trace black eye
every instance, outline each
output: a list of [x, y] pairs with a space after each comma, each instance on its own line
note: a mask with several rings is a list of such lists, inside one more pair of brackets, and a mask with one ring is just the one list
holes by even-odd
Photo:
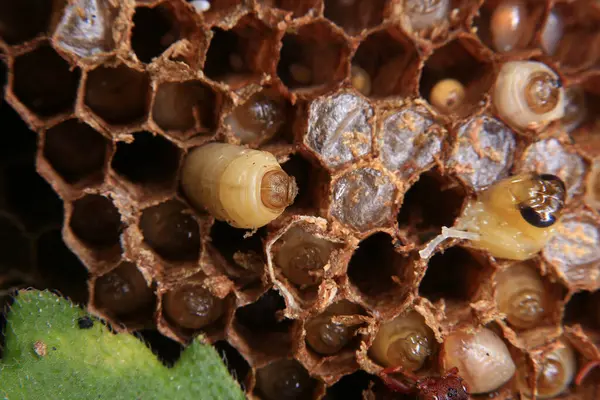
[[520, 207], [520, 212], [523, 218], [530, 224], [535, 227], [541, 228], [545, 228], [552, 225], [557, 221], [554, 215], [550, 213], [536, 211], [534, 208], [527, 206]]
[[457, 389], [453, 388], [448, 388], [447, 394], [447, 398], [452, 399], [457, 397], [458, 395], [458, 393]]

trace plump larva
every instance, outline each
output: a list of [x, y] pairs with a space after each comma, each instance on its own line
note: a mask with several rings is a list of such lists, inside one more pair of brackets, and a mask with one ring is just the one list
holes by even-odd
[[441, 362], [445, 371], [457, 367], [461, 376], [467, 383], [471, 394], [486, 393], [497, 389], [510, 380], [517, 369], [506, 345], [498, 335], [485, 327], [473, 333], [457, 332], [447, 336], [443, 344]]
[[236, 107], [229, 116], [225, 119], [225, 123], [229, 125], [233, 133], [243, 144], [266, 140], [274, 136], [281, 127], [285, 119], [283, 103], [263, 93], [257, 93], [244, 103]]
[[559, 43], [563, 36], [564, 28], [563, 20], [560, 14], [554, 9], [549, 15], [544, 26], [542, 30], [540, 43], [542, 48], [547, 54], [552, 55], [556, 52]]
[[558, 220], [565, 203], [566, 191], [564, 183], [556, 175], [527, 173], [500, 180], [485, 190], [478, 194], [477, 198], [469, 202], [453, 228], [442, 227], [442, 234], [429, 243], [420, 253], [421, 257], [428, 258], [439, 243], [450, 237], [470, 240], [471, 246], [485, 250], [495, 257], [517, 260], [525, 260], [534, 257], [555, 233]]
[[194, 149], [187, 155], [182, 169], [181, 178], [182, 188], [192, 204], [200, 209], [205, 208], [216, 218], [227, 222], [234, 227], [252, 229], [264, 226], [279, 216], [293, 201], [297, 193], [297, 188], [294, 178], [287, 175], [281, 168], [274, 156], [270, 153], [222, 143], [212, 143]]
[[290, 282], [299, 285], [313, 285], [318, 283], [323, 279], [324, 268], [329, 261], [330, 255], [334, 247], [333, 243], [324, 239], [318, 238], [298, 227], [294, 227], [286, 232], [281, 239], [282, 244], [275, 254], [275, 264], [280, 267], [283, 273]]
[[429, 102], [442, 113], [448, 114], [456, 110], [459, 106], [463, 104], [466, 94], [465, 89], [462, 83], [454, 79], [444, 79], [435, 84], [431, 91]]
[[448, 16], [450, 7], [450, 0], [404, 0], [404, 4], [403, 11], [409, 18], [412, 28], [416, 30], [421, 30], [433, 27], [441, 21], [449, 17]]
[[314, 384], [308, 373], [297, 361], [290, 360], [277, 361], [257, 370], [256, 375], [256, 387], [266, 400], [292, 400], [310, 398]]
[[496, 301], [499, 311], [505, 314], [508, 322], [513, 326], [520, 329], [528, 329], [537, 327], [547, 312], [548, 304], [549, 300], [547, 291], [543, 281], [539, 274], [535, 268], [525, 263], [520, 263], [509, 267], [499, 272], [496, 278]]
[[330, 355], [338, 353], [341, 350], [351, 341], [354, 336], [356, 326], [354, 326], [334, 321], [335, 316], [360, 314], [361, 310], [359, 306], [345, 301], [330, 306], [324, 313], [308, 321], [305, 326], [306, 332], [306, 341], [309, 347], [316, 352], [323, 355]]
[[373, 343], [369, 351], [370, 356], [383, 366], [390, 367], [402, 367], [404, 371], [415, 371], [420, 369], [428, 358], [434, 353], [436, 342], [432, 331], [425, 323], [423, 317], [419, 314], [413, 311], [405, 315], [400, 316], [388, 322], [382, 324]]
[[351, 82], [352, 86], [365, 96], [369, 96], [371, 92], [371, 79], [369, 74], [362, 68], [356, 65], [352, 65], [351, 70]]
[[200, 329], [210, 324], [215, 321], [223, 314], [224, 308], [223, 301], [213, 295], [206, 289], [200, 286], [194, 285], [188, 285], [172, 290], [166, 293], [163, 299], [163, 312], [167, 318], [181, 327], [191, 329]]
[[502, 52], [512, 51], [518, 44], [521, 39], [522, 39], [527, 22], [527, 9], [526, 5], [523, 1], [515, 0], [509, 0], [501, 3], [493, 12], [490, 22], [490, 28], [493, 44], [496, 50]]
[[543, 63], [532, 61], [514, 61], [505, 63], [499, 71], [493, 92], [493, 101], [496, 111], [503, 120], [514, 128], [540, 130], [552, 121], [562, 118], [564, 114], [564, 89], [558, 75]]
[[143, 276], [134, 264], [124, 263], [119, 267], [97, 278], [95, 285], [95, 301], [96, 307], [105, 309], [116, 315], [128, 315], [147, 307], [153, 301], [153, 293]]

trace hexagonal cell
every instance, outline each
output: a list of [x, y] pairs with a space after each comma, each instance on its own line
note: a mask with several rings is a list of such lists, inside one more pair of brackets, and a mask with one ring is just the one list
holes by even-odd
[[332, 185], [332, 194], [330, 210], [331, 215], [343, 223], [361, 232], [365, 232], [374, 228], [390, 225], [394, 209], [393, 205], [395, 201], [396, 187], [390, 178], [383, 171], [370, 167], [359, 167], [336, 177]]
[[[439, 111], [454, 114], [460, 117], [464, 117], [485, 105], [485, 96], [488, 92], [495, 79], [493, 65], [481, 53], [481, 45], [473, 39], [463, 37], [455, 40], [437, 49], [426, 61], [419, 83], [419, 94], [433, 104], [438, 104]], [[443, 101], [432, 100], [433, 95], [439, 95], [433, 91], [439, 88], [435, 85], [447, 79], [452, 79], [458, 81], [464, 91], [464, 96], [453, 103], [449, 103], [450, 99], [444, 99], [444, 93], [441, 97]], [[449, 107], [449, 112], [443, 109]]]
[[107, 197], [96, 194], [89, 194], [73, 202], [71, 215], [69, 221], [69, 226], [75, 236], [82, 242], [96, 251], [109, 250], [120, 251], [120, 235], [124, 227], [119, 212], [111, 200]]
[[[418, 75], [419, 61], [418, 54], [414, 45], [399, 28], [390, 27], [381, 29], [370, 34], [361, 42], [352, 60], [352, 64], [361, 68], [370, 76], [371, 86], [370, 97], [385, 97], [398, 95], [403, 96], [416, 94], [415, 82]], [[361, 5], [364, 2], [356, 2]]]
[[[199, 81], [185, 81], [181, 82], [165, 82], [159, 85], [154, 98], [152, 113], [152, 118], [159, 127], [179, 138], [185, 139], [195, 133], [212, 133], [216, 127], [216, 121], [221, 102], [220, 95], [215, 93], [210, 87]], [[186, 132], [192, 130], [193, 132]]]
[[247, 237], [247, 230], [234, 228], [226, 222], [220, 221], [215, 221], [210, 232], [211, 244], [223, 260], [219, 263], [222, 267], [227, 269], [227, 273], [230, 277], [235, 278], [246, 277], [250, 279], [254, 279], [263, 274], [265, 264], [263, 246], [263, 239], [266, 235], [266, 228], [261, 228], [251, 236]]
[[327, 388], [324, 400], [361, 400], [363, 392], [367, 390], [373, 382], [373, 376], [361, 370], [347, 375], [346, 375], [333, 385]]
[[170, 141], [161, 136], [146, 132], [134, 133], [134, 139], [133, 143], [117, 142], [117, 147], [111, 165], [115, 172], [131, 182], [144, 188], [154, 190], [167, 190], [174, 187], [182, 152]]
[[32, 160], [28, 160], [23, 162], [10, 165], [3, 170], [4, 176], [5, 189], [6, 211], [9, 212], [19, 219], [29, 232], [37, 232], [39, 229], [49, 225], [57, 225], [61, 223], [63, 212], [63, 203], [50, 186], [36, 171]]
[[418, 246], [426, 243], [438, 234], [443, 226], [452, 226], [460, 214], [465, 200], [466, 193], [462, 187], [449, 177], [441, 175], [439, 171], [435, 170], [420, 175], [419, 180], [412, 185], [405, 194], [398, 216], [398, 223], [400, 231]]
[[385, 0], [378, 0], [367, 2], [348, 0], [324, 0], [324, 16], [344, 29], [344, 31], [350, 35], [356, 35], [369, 28], [377, 26], [382, 22], [385, 3]]
[[564, 280], [572, 289], [578, 289], [595, 290], [600, 288], [600, 243], [600, 223], [597, 217], [588, 212], [581, 213], [570, 213], [563, 215], [560, 227], [541, 252], [543, 256], [556, 270], [560, 278]]
[[493, 274], [493, 268], [487, 261], [462, 247], [454, 246], [441, 253], [435, 254], [429, 261], [426, 273], [419, 286], [419, 294], [434, 302], [443, 299], [448, 304], [457, 304], [464, 305], [475, 301], [480, 291], [485, 290], [484, 283]]
[[[80, 69], [74, 69], [47, 44], [43, 44], [33, 51], [24, 54], [16, 58], [13, 65], [14, 80], [12, 90], [16, 97], [33, 112], [43, 117], [51, 116], [63, 112], [69, 111], [73, 109], [80, 77]], [[41, 64], [45, 68], [40, 68]]]
[[517, 169], [519, 172], [531, 171], [554, 174], [562, 179], [567, 189], [567, 200], [584, 190], [584, 183], [583, 179], [586, 171], [586, 164], [582, 157], [578, 155], [574, 148], [566, 144], [562, 144], [558, 139], [551, 138], [551, 139], [537, 141], [526, 148]]
[[200, 236], [198, 224], [189, 210], [180, 202], [176, 200], [171, 200], [146, 209], [142, 213], [139, 224], [141, 230], [146, 244], [162, 257], [170, 261], [193, 261], [198, 259], [200, 251]]
[[242, 104], [237, 105], [225, 119], [225, 124], [228, 125], [234, 137], [238, 139], [241, 144], [247, 144], [252, 146], [256, 146], [267, 141], [275, 136], [278, 136], [284, 129], [288, 128], [287, 123], [292, 119], [291, 114], [291, 107], [282, 96], [273, 90], [266, 89], [253, 95]]
[[283, 83], [290, 89], [298, 89], [322, 86], [324, 90], [332, 87], [345, 78], [347, 66], [345, 62], [349, 54], [349, 49], [342, 36], [333, 30], [327, 23], [320, 21], [301, 26], [293, 33], [287, 33], [283, 38], [277, 69], [277, 74]]
[[296, 18], [301, 17], [305, 15], [310, 11], [317, 8], [320, 4], [320, 0], [300, 0], [302, 1], [294, 0], [258, 0], [258, 3], [266, 7], [278, 8], [279, 9], [291, 12], [293, 17]]
[[362, 241], [353, 255], [348, 266], [348, 277], [351, 284], [356, 287], [365, 298], [364, 300], [376, 307], [399, 305], [407, 295], [413, 279], [409, 273], [412, 269], [409, 263], [409, 259], [396, 251], [395, 244], [391, 237], [385, 233], [376, 233]]
[[243, 388], [247, 377], [250, 372], [250, 366], [244, 357], [232, 346], [224, 339], [213, 344], [216, 350], [220, 355], [223, 361], [226, 365], [230, 373], [240, 384]]
[[139, 60], [145, 63], [150, 63], [154, 58], [159, 56], [170, 46], [177, 41], [190, 35], [195, 29], [191, 17], [178, 10], [174, 10], [172, 4], [164, 2], [159, 5], [151, 8], [147, 7], [137, 7], [133, 16], [133, 22], [134, 26], [132, 31], [131, 42], [132, 48]]
[[0, 274], [9, 273], [12, 271], [28, 271], [32, 266], [32, 262], [31, 258], [33, 253], [31, 239], [23, 232], [21, 227], [11, 218], [5, 215], [0, 215]]
[[112, 152], [113, 147], [112, 143], [99, 133], [88, 125], [76, 119], [72, 119], [61, 123], [45, 132], [43, 147], [43, 156], [66, 182], [72, 184], [84, 181], [91, 184], [101, 182], [105, 171], [107, 158]]
[[382, 124], [376, 139], [381, 160], [384, 166], [404, 179], [411, 179], [422, 170], [432, 166], [440, 154], [445, 131], [441, 126], [436, 123], [432, 114], [424, 105], [414, 104], [399, 110], [395, 108], [385, 112], [382, 117]]
[[109, 2], [97, 0], [76, 0], [67, 4], [65, 8], [61, 19], [56, 29], [53, 37], [57, 46], [70, 53], [82, 58], [96, 56], [109, 51], [115, 47], [113, 35], [113, 24], [118, 13], [118, 8]]
[[250, 354], [257, 356], [281, 356], [290, 352], [290, 347], [291, 341], [290, 332], [293, 322], [292, 320], [282, 318], [280, 314], [285, 307], [284, 299], [280, 296], [276, 290], [272, 289], [265, 293], [253, 303], [241, 307], [236, 310], [233, 326], [237, 333], [244, 342], [242, 346], [246, 347]]
[[485, 115], [481, 115], [468, 120], [458, 128], [457, 136], [453, 143], [447, 164], [461, 180], [474, 189], [479, 190], [508, 175], [512, 165], [516, 143], [515, 135], [512, 130], [497, 119]]
[[219, 298], [210, 290], [199, 283], [190, 283], [180, 285], [164, 293], [162, 297], [162, 315], [181, 335], [190, 337], [201, 331], [210, 337], [211, 335], [222, 331], [224, 326], [228, 307], [231, 303], [230, 299]]
[[254, 391], [260, 394], [262, 398], [266, 400], [293, 399], [308, 399], [315, 398], [313, 392], [316, 392], [317, 381], [311, 378], [309, 374], [306, 370], [298, 361], [283, 359], [272, 363], [257, 370], [256, 375], [256, 386]]
[[506, 320], [513, 329], [520, 330], [535, 329], [543, 326], [559, 324], [563, 305], [562, 301], [566, 294], [566, 289], [560, 285], [554, 283], [546, 276], [542, 276], [534, 264], [530, 262], [520, 262], [505, 266], [494, 275], [496, 304], [498, 311], [506, 315]]
[[0, 164], [8, 164], [14, 161], [22, 161], [26, 160], [34, 164], [35, 155], [37, 148], [37, 136], [35, 132], [31, 130], [17, 112], [5, 102], [3, 100], [0, 104], [0, 119], [6, 127], [11, 127], [2, 134], [2, 146], [0, 146]]
[[78, 257], [69, 250], [64, 243], [62, 237], [61, 229], [54, 229], [43, 233], [37, 238], [36, 249], [37, 271], [41, 277], [41, 280], [46, 288], [56, 290], [73, 301], [82, 304], [87, 303], [88, 297], [88, 288], [87, 284], [88, 276], [88, 272], [85, 266], [81, 262]]
[[150, 80], [146, 73], [131, 69], [125, 65], [120, 65], [116, 67], [106, 67], [102, 66], [88, 72], [85, 84], [85, 103], [92, 111], [109, 124], [117, 125], [138, 122], [146, 117], [150, 92]]
[[45, 0], [26, 0], [17, 2], [10, 0], [2, 0], [0, 3], [0, 38], [9, 44], [15, 44], [29, 40], [46, 31], [48, 27], [52, 13], [53, 2]]
[[116, 317], [120, 320], [132, 323], [149, 321], [154, 310], [155, 299], [153, 289], [149, 287], [144, 277], [135, 265], [129, 262], [122, 262], [118, 267], [103, 275], [93, 279], [91, 289], [93, 296], [93, 306], [110, 316], [111, 318]]
[[486, 45], [492, 50], [503, 53], [528, 48], [531, 46], [535, 33], [539, 31], [544, 21], [543, 17], [545, 12], [545, 3], [532, 0], [524, 0], [512, 1], [487, 2], [479, 9], [480, 13], [479, 17], [473, 22], [477, 29], [477, 34]]
[[[231, 86], [236, 87], [241, 86], [249, 80], [258, 81], [261, 73], [270, 73], [272, 60], [276, 57], [275, 49], [276, 45], [275, 32], [259, 20], [252, 16], [245, 16], [231, 30], [213, 29], [213, 35], [206, 56], [204, 71], [207, 76], [214, 80], [227, 83]], [[240, 82], [236, 80], [244, 77]]]
[[[600, 29], [599, 31], [600, 15], [585, 6], [584, 2], [562, 2], [554, 6], [542, 32], [547, 30], [555, 35], [553, 48], [547, 46], [546, 52], [551, 55], [566, 69], [581, 69], [589, 67], [598, 62], [600, 55], [599, 47], [600, 43]], [[580, 43], [586, 43], [586, 46], [581, 46]]]
[[308, 107], [306, 135], [302, 139], [304, 144], [310, 153], [328, 168], [335, 168], [356, 161], [360, 158], [366, 156], [372, 149], [372, 142], [373, 128], [371, 124], [374, 112], [370, 104], [362, 97], [352, 92], [342, 91], [327, 97], [323, 96], [312, 101]]

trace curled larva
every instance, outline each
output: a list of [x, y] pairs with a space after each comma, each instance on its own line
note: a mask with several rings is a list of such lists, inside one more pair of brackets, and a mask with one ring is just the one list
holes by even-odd
[[433, 27], [440, 22], [448, 17], [450, 6], [450, 0], [404, 0], [403, 6], [404, 4], [403, 10], [405, 14], [410, 20], [411, 26], [414, 30], [421, 30]]
[[447, 114], [454, 111], [463, 104], [466, 94], [465, 89], [462, 83], [454, 79], [443, 79], [435, 84], [430, 93], [430, 103], [441, 112]]
[[265, 225], [280, 215], [293, 201], [297, 193], [297, 188], [294, 178], [287, 175], [281, 168], [274, 156], [270, 153], [222, 143], [212, 143], [194, 149], [187, 155], [182, 170], [182, 188], [192, 204], [199, 208], [205, 208], [216, 218], [227, 222], [236, 228], [257, 228]]
[[367, 71], [360, 67], [356, 65], [352, 65], [351, 70], [351, 76], [350, 78], [352, 86], [365, 96], [369, 96], [371, 92], [371, 80], [370, 76]]
[[534, 257], [545, 245], [555, 233], [558, 219], [564, 207], [566, 192], [564, 183], [556, 175], [527, 173], [503, 179], [478, 194], [477, 198], [469, 202], [458, 219], [455, 228], [442, 227], [442, 234], [429, 243], [420, 253], [421, 257], [428, 258], [438, 244], [448, 238], [469, 239], [471, 246], [485, 250], [495, 257], [517, 260], [524, 260]]
[[310, 377], [308, 373], [297, 361], [284, 359], [272, 363], [257, 370], [256, 375], [256, 388], [262, 395], [265, 400], [292, 400], [310, 398], [314, 387], [314, 382]]
[[471, 394], [486, 393], [497, 389], [511, 379], [517, 369], [506, 345], [498, 335], [485, 327], [473, 333], [457, 332], [447, 336], [443, 344], [441, 357], [442, 367], [447, 371], [454, 367], [458, 368], [461, 377], [467, 382]]
[[223, 314], [224, 308], [223, 300], [216, 297], [208, 290], [198, 285], [186, 285], [167, 292], [163, 298], [163, 312], [167, 318], [183, 328], [194, 329], [200, 329], [210, 324], [215, 321]]
[[509, 0], [501, 3], [493, 12], [490, 22], [490, 28], [493, 44], [496, 50], [503, 52], [511, 51], [516, 47], [523, 36], [527, 21], [527, 8], [523, 1], [515, 0]]
[[531, 61], [515, 61], [505, 63], [499, 71], [493, 91], [493, 103], [498, 114], [508, 124], [519, 129], [527, 129], [540, 130], [552, 121], [562, 118], [564, 114], [564, 89], [558, 75], [543, 63]]
[[542, 30], [540, 42], [542, 48], [547, 54], [552, 55], [556, 52], [559, 43], [563, 36], [564, 28], [563, 20], [560, 14], [554, 9], [549, 15], [544, 26]]
[[354, 336], [356, 326], [351, 325], [344, 323], [335, 321], [335, 316], [360, 314], [361, 308], [354, 304], [346, 301], [342, 301], [331, 306], [322, 314], [308, 321], [305, 326], [306, 334], [306, 342], [311, 349], [320, 354], [325, 355], [331, 355], [339, 352], [351, 341]]
[[407, 371], [415, 371], [420, 369], [428, 358], [434, 353], [436, 342], [432, 331], [425, 323], [423, 317], [419, 314], [413, 311], [405, 315], [400, 316], [381, 325], [373, 344], [369, 350], [369, 355], [380, 364], [387, 367], [395, 367], [400, 366]]
[[529, 329], [538, 326], [541, 321], [547, 312], [549, 299], [547, 291], [543, 281], [536, 269], [529, 265], [524, 263], [519, 263], [499, 272], [496, 278], [496, 288], [497, 296], [496, 301], [499, 311], [505, 314], [508, 322], [513, 326], [520, 329]]

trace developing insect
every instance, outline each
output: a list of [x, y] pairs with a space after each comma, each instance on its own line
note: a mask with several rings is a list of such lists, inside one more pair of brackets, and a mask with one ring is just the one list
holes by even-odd
[[566, 194], [565, 186], [561, 179], [554, 175], [529, 173], [503, 179], [483, 191], [473, 200], [468, 203], [458, 220], [454, 228], [443, 227], [441, 233], [419, 252], [420, 256], [426, 259], [430, 257], [438, 245], [448, 238], [468, 239], [473, 247], [488, 251], [494, 257], [516, 260], [525, 260], [531, 258], [542, 249], [555, 232], [560, 214], [564, 206]]

